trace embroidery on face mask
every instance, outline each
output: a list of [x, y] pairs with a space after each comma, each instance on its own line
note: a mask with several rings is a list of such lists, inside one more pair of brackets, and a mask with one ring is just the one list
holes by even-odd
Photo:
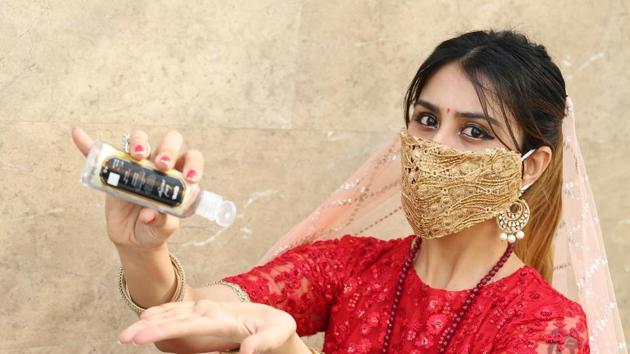
[[404, 129], [401, 133], [401, 163], [402, 167], [401, 190], [401, 201], [408, 221], [416, 234], [424, 238], [437, 238], [449, 235], [478, 223], [494, 217], [507, 208], [519, 198], [521, 185], [521, 156], [516, 152], [498, 148], [481, 151], [460, 151], [449, 146], [426, 139], [410, 136]]

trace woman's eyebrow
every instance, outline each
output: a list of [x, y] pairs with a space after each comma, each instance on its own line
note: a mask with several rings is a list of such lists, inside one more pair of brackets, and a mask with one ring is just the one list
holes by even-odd
[[[493, 124], [503, 128], [503, 126], [501, 122], [495, 118], [490, 116], [487, 116], [482, 113], [470, 112], [461, 112], [455, 111], [454, 114], [455, 116], [460, 118], [477, 119], [482, 119], [490, 121]], [[419, 98], [415, 101], [415, 105], [420, 105], [431, 111], [437, 113], [441, 112], [440, 108], [436, 105], [432, 103]]]

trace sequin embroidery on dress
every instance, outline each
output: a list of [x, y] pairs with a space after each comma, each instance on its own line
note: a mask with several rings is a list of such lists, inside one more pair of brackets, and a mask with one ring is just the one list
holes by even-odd
[[[389, 313], [399, 273], [415, 235], [387, 241], [367, 236], [346, 235], [340, 239], [322, 240], [292, 248], [263, 265], [255, 267], [247, 272], [222, 279], [239, 285], [250, 297], [253, 302], [264, 303], [290, 313], [296, 319], [298, 335], [303, 336], [325, 331], [324, 354], [354, 353], [379, 353], [384, 339], [387, 317]], [[589, 353], [588, 337], [585, 316], [580, 305], [568, 299], [548, 285], [532, 267], [524, 266], [515, 273], [491, 283], [482, 289], [451, 340], [445, 353]], [[412, 270], [406, 279], [391, 338], [389, 353], [437, 353], [440, 334], [450, 325], [470, 290], [449, 291], [428, 287]]]

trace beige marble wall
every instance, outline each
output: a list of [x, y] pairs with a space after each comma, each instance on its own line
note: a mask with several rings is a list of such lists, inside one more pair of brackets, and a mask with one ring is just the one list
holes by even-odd
[[310, 212], [392, 132], [402, 126], [401, 103], [404, 90], [421, 61], [438, 42], [458, 32], [489, 27], [519, 29], [546, 45], [563, 71], [576, 105], [579, 133], [602, 222], [611, 269], [628, 338], [630, 334], [630, 264], [626, 255], [630, 250], [630, 190], [627, 186], [630, 132], [627, 64], [630, 60], [630, 9], [626, 0], [533, 2], [529, 1], [182, 1], [43, 1], [4, 0], [0, 2], [0, 158], [1, 195], [0, 236], [0, 353], [84, 353], [155, 352], [156, 348], [122, 348], [115, 343], [117, 332], [135, 318], [120, 300], [116, 287], [117, 255], [106, 237], [103, 210], [105, 196], [78, 184], [83, 160], [70, 141], [69, 128], [79, 125], [95, 137], [118, 145], [121, 133], [138, 127], [147, 130], [155, 144], [168, 129], [177, 129], [184, 133], [187, 145], [202, 150], [206, 158], [204, 185], [233, 199], [241, 209], [236, 224], [224, 232], [199, 218], [186, 219], [170, 245], [182, 260], [193, 285], [202, 285], [223, 275], [246, 270], [283, 232]]

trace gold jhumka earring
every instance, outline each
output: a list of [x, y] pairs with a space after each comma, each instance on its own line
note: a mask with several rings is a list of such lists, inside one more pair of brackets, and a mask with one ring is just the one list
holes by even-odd
[[525, 235], [523, 230], [528, 222], [530, 214], [530, 210], [528, 205], [524, 199], [520, 198], [512, 204], [508, 209], [497, 216], [497, 221], [498, 225], [502, 231], [500, 235], [500, 240], [506, 240], [510, 243], [514, 243], [518, 239], [523, 239]]

